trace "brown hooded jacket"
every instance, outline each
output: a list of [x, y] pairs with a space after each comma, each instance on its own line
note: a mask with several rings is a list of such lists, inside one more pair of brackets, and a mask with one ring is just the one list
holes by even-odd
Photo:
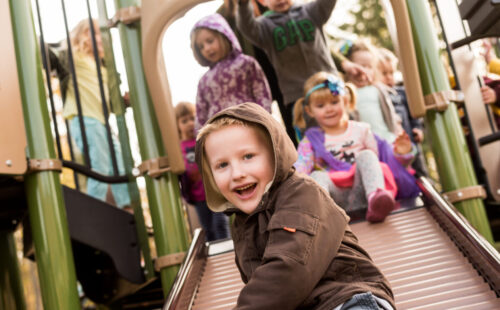
[[293, 165], [297, 158], [297, 152], [282, 126], [264, 109], [254, 103], [246, 103], [223, 110], [210, 119], [208, 124], [221, 117], [230, 117], [263, 126], [271, 138], [275, 160], [274, 178], [271, 186], [262, 199], [255, 211], [248, 215], [240, 211], [230, 204], [218, 190], [205, 157], [203, 149], [206, 137], [198, 140], [196, 147], [196, 160], [202, 172], [208, 206], [215, 211], [235, 212], [235, 217], [232, 227], [232, 236], [235, 248], [236, 262], [243, 280], [246, 284], [239, 296], [236, 309], [270, 309], [274, 310], [291, 309], [332, 309], [350, 299], [354, 294], [368, 292], [387, 300], [394, 306], [393, 296], [389, 283], [372, 261], [369, 256], [359, 245], [357, 239], [348, 226], [348, 216], [311, 178], [295, 173]]

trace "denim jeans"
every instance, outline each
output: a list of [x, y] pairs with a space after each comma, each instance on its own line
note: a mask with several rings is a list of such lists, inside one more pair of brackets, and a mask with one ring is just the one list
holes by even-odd
[[333, 309], [334, 310], [394, 310], [388, 301], [373, 295], [370, 291], [366, 293], [362, 293], [354, 295], [351, 299]]
[[220, 239], [224, 239], [229, 237], [229, 232], [228, 217], [224, 213], [214, 212], [209, 209], [207, 205], [206, 201], [201, 201], [194, 204], [201, 226], [205, 230], [206, 234], [206, 241], [212, 241]]
[[[91, 117], [83, 116], [84, 125], [88, 144], [91, 169], [103, 175], [113, 175], [113, 168], [106, 130], [106, 127], [99, 121]], [[88, 177], [87, 182], [87, 194], [97, 199], [105, 201], [108, 187], [108, 184], [96, 180]], [[110, 185], [117, 206], [121, 208], [130, 204], [130, 197], [128, 189], [128, 184], [124, 183]], [[80, 125], [78, 117], [73, 117], [69, 122], [71, 136], [79, 151], [83, 154], [83, 139], [80, 129]], [[124, 165], [120, 145], [117, 139], [113, 136], [113, 144], [115, 151], [119, 173], [124, 175]]]

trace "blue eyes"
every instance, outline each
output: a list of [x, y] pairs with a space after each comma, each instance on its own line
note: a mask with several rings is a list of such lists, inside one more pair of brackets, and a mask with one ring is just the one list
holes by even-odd
[[[215, 169], [223, 169], [229, 166], [229, 163], [227, 162], [220, 162], [215, 165]], [[256, 156], [255, 155], [255, 154], [248, 153], [250, 154], [246, 154], [241, 158], [244, 160], [249, 160]]]

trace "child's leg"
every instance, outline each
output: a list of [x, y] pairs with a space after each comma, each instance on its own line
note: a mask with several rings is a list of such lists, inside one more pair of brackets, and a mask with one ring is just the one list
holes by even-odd
[[228, 217], [223, 213], [217, 212], [213, 212], [212, 217], [212, 229], [214, 233], [214, 240], [229, 238], [229, 230]]
[[388, 214], [395, 209], [395, 202], [392, 194], [385, 190], [384, 176], [377, 155], [371, 151], [365, 150], [360, 152], [356, 158], [356, 176], [360, 176], [368, 203], [368, 208], [366, 216], [366, 219], [371, 222], [382, 222]]
[[334, 310], [393, 310], [393, 308], [388, 301], [373, 295], [370, 291], [366, 293], [362, 293], [354, 295], [351, 299], [347, 301], [343, 304], [333, 309]]
[[348, 199], [351, 189], [349, 188], [340, 188], [336, 186], [330, 178], [328, 172], [324, 171], [313, 171], [310, 176], [312, 178], [323, 188], [325, 189], [339, 206], [344, 209], [347, 209], [349, 204]]
[[384, 178], [383, 174], [377, 155], [373, 151], [369, 150], [363, 150], [357, 155], [356, 160], [356, 177], [359, 175], [361, 178], [362, 183], [367, 199], [370, 194], [374, 192], [379, 188], [384, 189], [385, 187]]
[[210, 209], [208, 207], [205, 201], [201, 201], [199, 202], [195, 202], [194, 204], [196, 212], [198, 216], [198, 219], [206, 235], [205, 236], [206, 241], [210, 241], [215, 240], [215, 237], [212, 228], [212, 213]]
[[366, 211], [368, 204], [365, 192], [365, 188], [364, 188], [360, 171], [357, 169], [355, 172], [354, 181], [353, 185], [349, 194], [348, 201], [348, 206], [345, 211], [353, 212], [362, 211]]
[[[116, 184], [112, 184], [111, 187], [114, 198], [118, 207], [122, 208], [131, 204], [130, 194], [129, 187], [127, 183], [120, 183]], [[120, 141], [114, 136], [112, 136], [113, 144], [116, 156], [118, 169], [119, 174], [121, 175], [125, 174], [125, 168], [122, 155]], [[111, 157], [111, 154], [108, 156]]]
[[[97, 120], [90, 117], [84, 117], [83, 118], [88, 145], [88, 148], [90, 160], [90, 165], [93, 170], [105, 175], [109, 175], [110, 173], [111, 162], [109, 160], [109, 148], [107, 148], [105, 127]], [[108, 184], [98, 181], [92, 178], [87, 178], [87, 194], [90, 196], [100, 200], [105, 201], [108, 185]], [[83, 143], [83, 137], [80, 128], [79, 117], [74, 117], [69, 122], [71, 135], [79, 149], [83, 152], [84, 148]]]

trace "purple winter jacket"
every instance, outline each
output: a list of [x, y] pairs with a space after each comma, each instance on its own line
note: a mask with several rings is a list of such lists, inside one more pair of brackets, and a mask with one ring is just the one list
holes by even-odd
[[[198, 84], [196, 103], [196, 121], [195, 126], [196, 130], [202, 127], [209, 118], [218, 112], [228, 107], [246, 102], [253, 102], [260, 105], [270, 112], [271, 110], [271, 92], [264, 73], [255, 59], [242, 53], [241, 47], [235, 35], [226, 20], [220, 14], [213, 14], [203, 18], [196, 23], [191, 32], [191, 46], [196, 60], [203, 66], [208, 66], [210, 69], [203, 75]], [[232, 50], [227, 57], [216, 63], [212, 63], [203, 57], [195, 43], [195, 30], [198, 28], [206, 28], [220, 32], [228, 39], [232, 46]]]

